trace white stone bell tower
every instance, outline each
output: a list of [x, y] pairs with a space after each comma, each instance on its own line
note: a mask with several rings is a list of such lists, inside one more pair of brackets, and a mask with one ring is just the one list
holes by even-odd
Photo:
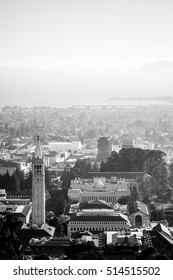
[[37, 139], [35, 151], [32, 161], [32, 224], [35, 224], [39, 226], [43, 225], [45, 222], [45, 167], [41, 149], [40, 144], [40, 139], [37, 135]]

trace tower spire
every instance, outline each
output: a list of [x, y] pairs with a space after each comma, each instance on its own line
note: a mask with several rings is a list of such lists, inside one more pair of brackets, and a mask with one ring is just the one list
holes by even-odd
[[37, 135], [36, 144], [36, 146], [34, 154], [34, 158], [38, 158], [41, 159], [42, 157], [42, 153], [40, 143], [40, 139], [39, 135]]

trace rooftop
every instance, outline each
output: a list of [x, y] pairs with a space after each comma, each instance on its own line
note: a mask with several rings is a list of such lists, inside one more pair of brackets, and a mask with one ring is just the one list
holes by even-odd
[[116, 177], [118, 179], [136, 179], [138, 177], [143, 177], [144, 173], [145, 172], [89, 172], [85, 175], [85, 179], [93, 179], [95, 177], [106, 177], [106, 179], [111, 179], [111, 177]]
[[39, 228], [37, 227], [25, 227], [24, 229], [24, 226], [21, 230], [20, 229], [18, 233], [19, 237], [35, 238], [39, 238], [49, 236], [49, 237], [54, 235], [55, 229], [54, 227], [47, 225], [49, 224], [43, 224], [45, 225], [41, 225], [43, 226]]
[[128, 206], [129, 215], [130, 215], [139, 211], [143, 213], [144, 214], [149, 215], [149, 211], [147, 205], [143, 203], [140, 201], [135, 201], [128, 204]]
[[92, 200], [92, 201], [81, 203], [80, 202], [79, 208], [82, 209], [111, 209], [113, 208], [109, 206], [105, 201], [99, 200]]
[[123, 217], [119, 215], [109, 216], [98, 216], [100, 215], [93, 216], [95, 215], [91, 216], [85, 216], [81, 215], [83, 216], [78, 216], [72, 217], [70, 221], [108, 221], [112, 222], [110, 221], [114, 222], [112, 221], [117, 222], [127, 222], [127, 220], [123, 218]]
[[31, 204], [26, 204], [28, 205], [22, 205], [16, 206], [14, 209], [14, 205], [6, 205], [6, 210], [1, 212], [0, 213], [3, 214], [7, 215], [11, 215], [19, 217], [26, 217], [31, 209]]

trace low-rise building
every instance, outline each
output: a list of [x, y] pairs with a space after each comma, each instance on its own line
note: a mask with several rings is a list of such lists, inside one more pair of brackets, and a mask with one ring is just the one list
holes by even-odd
[[145, 204], [140, 201], [136, 201], [128, 204], [129, 220], [131, 224], [132, 227], [149, 227], [150, 225], [150, 215], [149, 210], [146, 204]]

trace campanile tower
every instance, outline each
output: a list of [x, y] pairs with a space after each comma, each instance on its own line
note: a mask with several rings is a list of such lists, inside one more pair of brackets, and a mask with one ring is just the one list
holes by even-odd
[[40, 144], [40, 140], [39, 136], [37, 136], [35, 152], [34, 153], [32, 161], [32, 224], [35, 224], [39, 226], [43, 225], [45, 222], [45, 167], [41, 149]]

